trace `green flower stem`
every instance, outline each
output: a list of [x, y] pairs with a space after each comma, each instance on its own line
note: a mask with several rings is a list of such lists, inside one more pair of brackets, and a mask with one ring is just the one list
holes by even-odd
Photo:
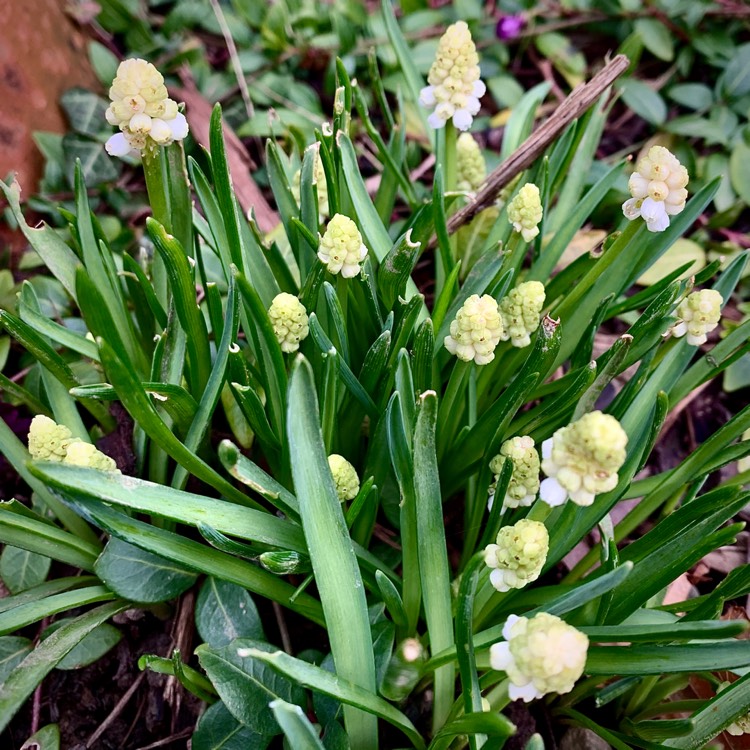
[[444, 397], [440, 406], [438, 422], [438, 432], [439, 436], [438, 449], [438, 459], [442, 462], [444, 452], [451, 444], [458, 423], [464, 411], [463, 397], [467, 386], [467, 376], [473, 366], [473, 362], [465, 362], [457, 359], [451, 373]]
[[534, 520], [540, 522], [544, 522], [551, 514], [554, 509], [542, 500], [537, 500], [531, 508], [527, 516], [528, 520]]
[[504, 259], [500, 274], [501, 275], [512, 269], [514, 272], [514, 281], [517, 281], [519, 271], [526, 253], [528, 245], [519, 232], [512, 231], [504, 250]]
[[445, 193], [457, 191], [457, 130], [450, 119], [446, 124], [441, 136], [440, 143], [442, 153], [440, 155], [443, 167], [445, 180]]
[[[159, 147], [147, 147], [142, 154], [142, 162], [149, 200], [152, 211], [153, 218], [163, 225], [166, 231], [171, 234], [172, 230], [169, 189], [168, 166], [163, 153], [163, 149]], [[164, 309], [168, 309], [168, 290], [166, 270], [160, 256], [154, 254], [152, 269], [152, 280], [157, 298]]]

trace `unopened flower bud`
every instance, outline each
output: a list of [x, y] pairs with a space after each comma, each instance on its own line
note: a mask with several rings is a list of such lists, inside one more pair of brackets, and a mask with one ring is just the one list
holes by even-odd
[[436, 129], [442, 128], [451, 119], [456, 128], [462, 131], [468, 130], [481, 106], [479, 100], [486, 91], [486, 86], [480, 79], [480, 72], [477, 52], [468, 27], [464, 21], [459, 21], [448, 28], [439, 41], [437, 53], [428, 76], [428, 85], [420, 91], [420, 104], [434, 110], [428, 117], [429, 126]]
[[[329, 206], [328, 191], [324, 168], [320, 157], [316, 151], [313, 172], [313, 183], [317, 191], [318, 209], [318, 220], [321, 224], [329, 215]], [[301, 170], [297, 170], [294, 174], [291, 187], [292, 193], [298, 205], [301, 205]]]
[[59, 425], [49, 418], [43, 415], [37, 415], [32, 420], [28, 436], [28, 448], [32, 458], [38, 460], [60, 462], [64, 459], [71, 444], [80, 440], [72, 435], [71, 431], [65, 425]]
[[542, 469], [548, 477], [540, 484], [540, 498], [553, 507], [563, 504], [568, 497], [577, 505], [586, 506], [591, 505], [596, 495], [614, 489], [618, 481], [618, 471], [626, 459], [627, 435], [615, 417], [596, 411], [586, 414], [577, 421], [557, 430], [552, 437], [542, 444]]
[[334, 482], [339, 500], [343, 502], [354, 499], [358, 494], [360, 487], [359, 478], [355, 469], [352, 464], [339, 454], [331, 454], [328, 458], [328, 463]]
[[522, 588], [527, 584], [536, 580], [539, 576], [546, 559], [549, 547], [549, 537], [545, 525], [537, 521], [523, 519], [514, 525], [501, 528], [497, 536], [496, 543], [488, 545], [484, 551], [484, 559], [487, 566], [491, 568], [490, 582], [499, 593]]
[[589, 643], [587, 636], [554, 615], [542, 612], [531, 618], [509, 616], [503, 629], [504, 642], [494, 644], [490, 649], [490, 662], [493, 669], [506, 672], [510, 681], [509, 696], [512, 700], [523, 699], [526, 703], [552, 693], [564, 694], [570, 692], [584, 671]]
[[[503, 507], [509, 507], [513, 508], [530, 506], [534, 501], [539, 490], [540, 480], [539, 476], [540, 468], [539, 456], [535, 448], [534, 440], [528, 436], [518, 436], [505, 441], [502, 445], [499, 454], [490, 461], [490, 468], [495, 476], [495, 486], [505, 460], [511, 460], [513, 468], [511, 478], [503, 500]], [[489, 499], [488, 508], [492, 509], [494, 498], [494, 486]]]
[[463, 361], [473, 361], [479, 365], [486, 365], [494, 359], [494, 351], [503, 335], [503, 326], [497, 302], [492, 296], [486, 294], [481, 297], [475, 294], [469, 297], [459, 311], [450, 326], [450, 335], [445, 337], [444, 344], [447, 350]]
[[470, 192], [478, 190], [484, 182], [486, 175], [486, 163], [478, 143], [470, 133], [462, 133], [457, 140], [457, 186], [458, 190]]
[[353, 220], [341, 214], [336, 214], [331, 219], [321, 240], [318, 252], [318, 258], [327, 265], [328, 271], [333, 274], [341, 273], [343, 278], [352, 278], [361, 272], [360, 264], [367, 255], [367, 248], [363, 243], [361, 234]]
[[283, 351], [289, 353], [297, 351], [300, 343], [308, 334], [309, 330], [307, 313], [304, 306], [297, 297], [283, 291], [274, 298], [268, 312], [276, 337]]
[[532, 183], [526, 183], [518, 192], [508, 205], [507, 210], [508, 218], [515, 230], [520, 233], [526, 242], [532, 241], [539, 233], [538, 226], [542, 219], [543, 213], [539, 188]]
[[406, 698], [414, 688], [422, 675], [422, 668], [426, 660], [426, 652], [424, 647], [417, 638], [406, 638], [396, 646], [387, 667], [380, 690], [381, 694], [390, 701], [399, 702]]
[[520, 284], [506, 295], [500, 302], [500, 309], [504, 329], [503, 340], [510, 340], [512, 345], [519, 348], [527, 347], [530, 343], [530, 336], [538, 329], [545, 300], [545, 290], [543, 284], [538, 281], [528, 281]]
[[639, 160], [633, 173], [629, 179], [628, 187], [632, 197], [625, 202], [622, 207], [624, 215], [630, 220], [641, 217], [646, 221], [647, 229], [652, 232], [664, 231], [670, 224], [669, 216], [678, 214], [684, 209], [688, 193], [686, 189], [689, 179], [687, 170], [669, 150], [662, 146], [652, 146], [647, 155]]
[[722, 296], [718, 291], [707, 289], [692, 292], [678, 304], [677, 313], [680, 320], [672, 330], [674, 336], [679, 337], [687, 334], [687, 342], [691, 345], [699, 346], [707, 341], [707, 334], [714, 330], [720, 321], [721, 311], [724, 301]]
[[63, 462], [70, 465], [95, 469], [101, 471], [120, 473], [114, 460], [99, 450], [92, 444], [81, 441], [77, 441], [70, 444]]

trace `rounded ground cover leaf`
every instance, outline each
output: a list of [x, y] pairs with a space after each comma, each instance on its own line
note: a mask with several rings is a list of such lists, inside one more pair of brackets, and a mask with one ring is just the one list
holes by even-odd
[[693, 263], [679, 278], [686, 279], [704, 268], [707, 262], [705, 250], [697, 243], [691, 240], [680, 238], [648, 269], [642, 274], [637, 283], [643, 286], [649, 286], [656, 283], [685, 264]]
[[199, 660], [227, 708], [235, 718], [258, 734], [272, 736], [282, 732], [268, 704], [277, 698], [300, 705], [305, 702], [305, 691], [264, 663], [251, 657], [238, 656], [238, 649], [251, 648], [274, 653], [277, 648], [265, 642], [241, 638], [222, 648], [214, 648], [203, 645], [196, 650]]
[[216, 648], [225, 646], [237, 638], [243, 637], [264, 640], [265, 638], [259, 614], [253, 600], [248, 592], [240, 586], [211, 577], [208, 577], [202, 586], [197, 599], [195, 611], [196, 626], [201, 637], [210, 646]]
[[4, 636], [0, 638], [0, 685], [4, 683], [7, 677], [12, 671], [16, 665], [20, 663], [32, 650], [32, 642], [27, 638], [16, 636]]
[[222, 702], [217, 702], [209, 707], [200, 718], [196, 730], [192, 736], [192, 750], [265, 750], [270, 743], [272, 737], [268, 735], [261, 735], [237, 721]]
[[197, 575], [187, 571], [170, 561], [112, 537], [95, 564], [95, 572], [108, 588], [120, 596], [137, 602], [150, 603], [162, 602], [175, 598], [186, 590], [195, 582]]
[[33, 587], [44, 582], [48, 574], [51, 562], [50, 558], [12, 546], [5, 546], [0, 557], [0, 576], [10, 592], [15, 594]]
[[[122, 633], [114, 626], [108, 623], [103, 623], [88, 634], [57, 664], [56, 668], [63, 670], [75, 670], [93, 663], [99, 659], [116, 645], [122, 639]], [[64, 618], [53, 623], [44, 633], [41, 638], [45, 638], [60, 627], [72, 621], [74, 618]]]

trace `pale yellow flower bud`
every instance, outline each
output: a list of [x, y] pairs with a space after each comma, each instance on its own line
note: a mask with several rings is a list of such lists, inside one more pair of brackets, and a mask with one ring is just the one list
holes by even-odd
[[328, 458], [329, 467], [333, 478], [339, 500], [343, 502], [354, 499], [358, 494], [360, 487], [359, 478], [353, 465], [340, 455], [336, 454], [331, 454]]
[[508, 204], [507, 211], [508, 218], [515, 230], [520, 233], [526, 242], [532, 241], [539, 233], [538, 226], [542, 219], [543, 213], [540, 192], [537, 186], [532, 183], [526, 183]]
[[537, 280], [522, 283], [508, 293], [500, 302], [500, 310], [503, 322], [504, 332], [502, 341], [510, 339], [513, 346], [520, 348], [530, 345], [530, 336], [538, 329], [545, 300], [545, 290], [543, 284]]
[[277, 295], [273, 300], [268, 312], [276, 337], [283, 351], [289, 353], [297, 351], [301, 341], [305, 339], [309, 331], [307, 313], [304, 306], [296, 296], [284, 292]]
[[473, 361], [479, 365], [486, 365], [494, 359], [494, 351], [503, 335], [503, 326], [497, 302], [491, 295], [475, 295], [470, 296], [458, 312], [450, 327], [450, 335], [445, 337], [444, 344], [447, 350], [463, 361]]
[[485, 180], [486, 174], [486, 163], [478, 143], [470, 133], [461, 133], [457, 140], [457, 186], [458, 190], [470, 192], [478, 190]]
[[527, 584], [536, 580], [539, 576], [546, 559], [549, 548], [549, 537], [545, 524], [524, 518], [514, 525], [501, 528], [497, 536], [496, 543], [488, 545], [484, 551], [484, 559], [487, 566], [491, 568], [490, 582], [499, 593], [522, 588]]
[[540, 484], [540, 498], [552, 507], [563, 504], [568, 497], [575, 503], [582, 506], [591, 505], [596, 495], [614, 489], [618, 481], [618, 471], [626, 459], [627, 435], [617, 420], [612, 416], [596, 411], [586, 414], [578, 420], [556, 431], [553, 436], [542, 444], [542, 469], [548, 477]]
[[69, 444], [67, 454], [63, 460], [63, 463], [76, 466], [96, 469], [102, 471], [120, 473], [113, 459], [100, 451], [92, 444], [80, 441]]
[[687, 334], [687, 340], [690, 345], [699, 346], [707, 341], [707, 334], [714, 330], [720, 321], [721, 311], [724, 301], [721, 294], [717, 291], [709, 289], [693, 292], [680, 302], [677, 309], [677, 314], [680, 320], [672, 330], [674, 336], [679, 337]]
[[170, 99], [162, 76], [152, 64], [142, 59], [128, 59], [119, 65], [116, 77], [109, 91], [111, 103], [105, 114], [108, 123], [118, 127], [121, 132], [112, 136], [104, 146], [111, 155], [124, 156], [132, 152], [140, 152], [150, 144], [166, 145], [186, 137], [188, 130], [186, 118], [178, 110], [176, 102]]
[[570, 692], [584, 671], [589, 643], [587, 636], [554, 615], [542, 612], [531, 618], [509, 616], [503, 629], [504, 642], [494, 644], [490, 649], [490, 662], [493, 669], [506, 672], [510, 681], [509, 696], [512, 700], [523, 699], [526, 703], [552, 693], [564, 694]]
[[491, 490], [488, 506], [491, 511], [494, 499], [495, 486], [505, 460], [511, 460], [513, 467], [511, 478], [503, 502], [503, 506], [513, 508], [530, 506], [534, 501], [539, 490], [540, 480], [539, 476], [540, 468], [540, 459], [535, 447], [534, 440], [528, 436], [518, 436], [505, 441], [501, 447], [500, 454], [494, 457], [490, 463], [490, 468], [495, 476], [495, 482]]
[[33, 459], [57, 462], [63, 461], [70, 445], [80, 440], [72, 435], [71, 431], [65, 425], [59, 425], [49, 418], [43, 415], [37, 415], [32, 420], [28, 436], [28, 449]]
[[647, 229], [652, 232], [664, 231], [670, 224], [669, 216], [678, 214], [684, 209], [688, 193], [686, 189], [689, 179], [687, 170], [669, 150], [662, 146], [652, 146], [647, 155], [638, 161], [636, 168], [629, 180], [628, 187], [632, 197], [622, 205], [624, 215], [630, 220], [641, 217], [646, 221]]
[[337, 214], [332, 217], [320, 242], [318, 253], [318, 258], [327, 265], [328, 271], [333, 274], [341, 273], [344, 278], [351, 278], [359, 274], [361, 269], [360, 264], [367, 255], [367, 248], [363, 243], [361, 234], [353, 220], [341, 214]]
[[433, 110], [428, 119], [429, 125], [436, 129], [442, 128], [448, 120], [452, 120], [455, 127], [462, 131], [468, 130], [481, 106], [479, 100], [486, 91], [486, 86], [480, 79], [479, 59], [467, 24], [462, 20], [448, 27], [439, 42], [437, 53], [428, 76], [428, 85], [420, 91], [420, 104]]
[[[329, 206], [328, 191], [325, 173], [320, 157], [316, 154], [314, 162], [314, 182], [317, 191], [318, 209], [318, 219], [321, 224], [329, 215]], [[301, 170], [297, 170], [293, 177], [291, 188], [294, 198], [299, 206], [301, 202], [301, 194], [300, 190], [301, 180]]]

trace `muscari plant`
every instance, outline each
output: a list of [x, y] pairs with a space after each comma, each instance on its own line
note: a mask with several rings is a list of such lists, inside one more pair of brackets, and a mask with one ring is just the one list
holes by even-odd
[[[294, 748], [501, 747], [517, 730], [503, 712], [512, 700], [536, 701], [558, 725], [585, 726], [616, 748], [701, 748], [722, 730], [741, 731], [750, 705], [750, 649], [743, 622], [718, 620], [725, 602], [750, 593], [750, 566], [741, 566], [707, 595], [663, 605], [664, 588], [709, 552], [731, 542], [742, 527], [731, 520], [748, 501], [744, 474], [719, 481], [718, 469], [750, 453], [748, 406], [670, 470], [642, 474], [665, 420], [674, 406], [749, 350], [747, 322], [717, 343], [706, 343], [741, 274], [744, 255], [721, 271], [717, 261], [687, 281], [677, 272], [633, 294], [633, 284], [693, 223], [718, 189], [715, 181], [688, 198], [688, 173], [666, 149], [652, 148], [636, 165], [622, 219], [600, 248], [555, 271], [564, 250], [626, 167], [610, 163], [591, 186], [585, 180], [611, 100], [607, 92], [499, 195], [496, 203], [453, 232], [447, 221], [487, 180], [481, 150], [466, 141], [484, 89], [469, 28], [461, 22], [447, 29], [424, 87], [388, 4], [383, 6], [388, 33], [408, 84], [401, 107], [422, 108], [424, 147], [437, 157], [432, 180], [413, 181], [404, 159], [405, 133], [373, 66], [369, 89], [349, 79], [340, 64], [333, 120], [299, 159], [268, 141], [266, 167], [283, 228], [266, 238], [242, 212], [231, 188], [218, 105], [211, 120], [209, 152], [185, 160], [186, 125], [153, 66], [139, 60], [122, 63], [112, 88], [107, 120], [121, 129], [107, 144], [113, 154], [141, 152], [152, 212], [138, 253], [113, 253], [91, 209], [79, 169], [68, 242], [47, 226], [29, 227], [21, 214], [18, 184], [0, 184], [25, 236], [69, 296], [80, 317], [55, 320], [31, 283], [23, 283], [15, 312], [0, 311], [0, 323], [35, 361], [23, 383], [1, 376], [7, 394], [35, 414], [26, 444], [0, 420], [0, 449], [33, 490], [31, 508], [13, 499], [0, 504], [0, 535], [6, 559], [23, 557], [27, 574], [0, 603], [1, 731], [51, 669], [81, 665], [104, 653], [120, 635], [106, 622], [126, 609], [155, 607], [198, 585], [195, 620], [203, 642], [192, 655], [145, 656], [140, 666], [172, 675], [208, 704], [192, 738], [193, 748], [270, 745], [280, 734]], [[115, 429], [112, 402], [119, 402], [132, 420], [131, 463], [120, 467], [93, 443]], [[503, 156], [511, 158], [529, 132], [545, 87], [527, 93], [506, 127]], [[352, 136], [368, 134], [383, 166], [374, 198], [367, 190]], [[270, 643], [256, 605], [266, 599], [281, 606], [286, 643]], [[596, 527], [600, 540], [566, 576], [561, 558]], [[609, 349], [593, 359], [596, 331], [619, 320], [629, 327]], [[716, 697], [690, 700], [677, 694], [698, 674], [715, 687]], [[75, 609], [36, 644], [16, 632]], [[641, 500], [616, 526], [608, 515], [620, 500]], [[429, 300], [419, 289], [415, 265], [431, 263]], [[49, 580], [45, 556], [76, 572]], [[609, 386], [618, 375], [626, 383], [615, 395]], [[384, 134], [369, 116], [377, 106]], [[545, 747], [535, 733], [525, 747]]]

